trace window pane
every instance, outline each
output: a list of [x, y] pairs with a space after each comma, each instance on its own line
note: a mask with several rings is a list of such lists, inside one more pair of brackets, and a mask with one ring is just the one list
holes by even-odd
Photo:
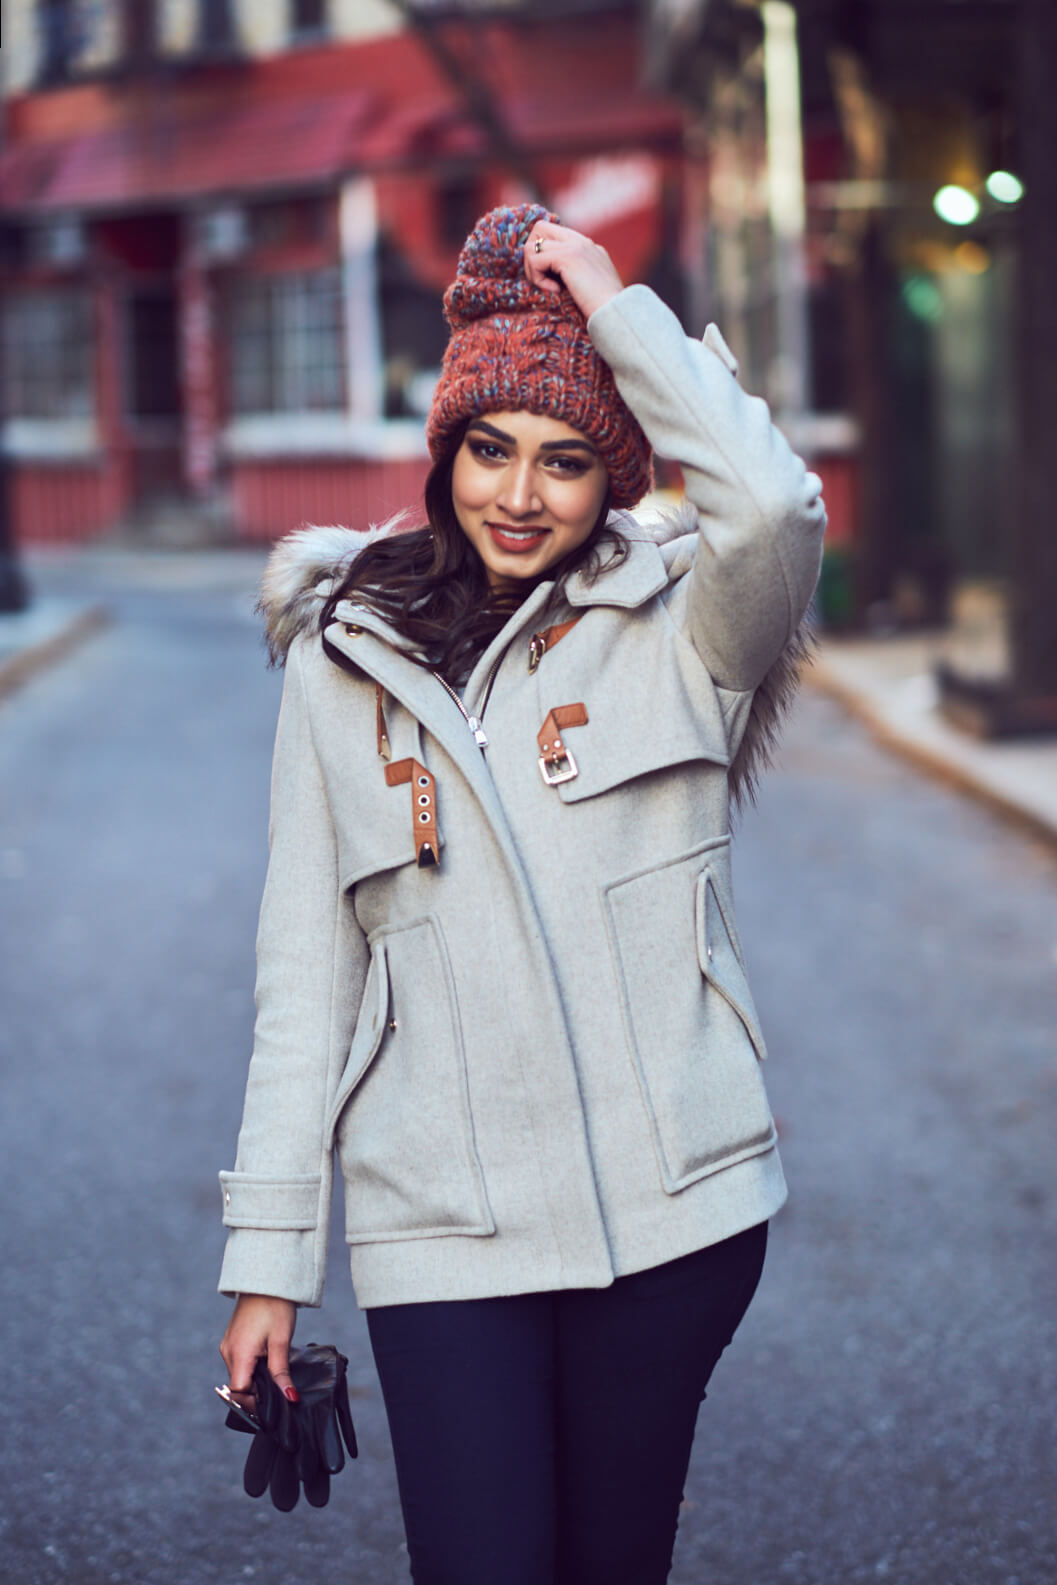
[[228, 324], [232, 409], [238, 413], [323, 411], [341, 410], [345, 403], [344, 356], [344, 320], [340, 270], [332, 269], [234, 282], [230, 290]]
[[24, 418], [64, 418], [89, 416], [94, 412], [92, 322], [90, 295], [80, 288], [40, 291], [14, 291], [3, 302], [3, 396], [6, 416]]

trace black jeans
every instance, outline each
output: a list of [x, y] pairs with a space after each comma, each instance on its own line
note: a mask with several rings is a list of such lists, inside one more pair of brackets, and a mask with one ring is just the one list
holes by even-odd
[[668, 1576], [697, 1415], [711, 1372], [748, 1308], [762, 1271], [768, 1229], [764, 1223], [719, 1244], [646, 1271], [619, 1278], [606, 1290], [564, 1290], [488, 1299], [375, 1307], [367, 1311], [370, 1336], [388, 1413], [414, 1585], [662, 1585]]

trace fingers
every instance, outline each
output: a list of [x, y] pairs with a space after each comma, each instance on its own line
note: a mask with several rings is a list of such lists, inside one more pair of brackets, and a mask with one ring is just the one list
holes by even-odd
[[525, 245], [523, 255], [525, 274], [530, 283], [548, 295], [553, 295], [565, 289], [586, 318], [623, 289], [623, 283], [606, 250], [585, 235], [552, 222], [540, 221], [533, 226]]
[[300, 1400], [289, 1371], [289, 1338], [269, 1338], [267, 1356], [268, 1370], [276, 1384], [289, 1402], [296, 1403]]
[[590, 239], [572, 230], [549, 221], [539, 221], [533, 226], [524, 248], [524, 266], [526, 275], [532, 284], [547, 293], [556, 294], [563, 290], [560, 276], [556, 279], [555, 274], [563, 260], [567, 262], [570, 245], [594, 246]]
[[220, 1352], [228, 1371], [230, 1389], [233, 1396], [245, 1407], [252, 1407], [253, 1388], [252, 1383], [253, 1372], [258, 1354], [256, 1347], [246, 1343], [238, 1336], [229, 1341], [229, 1333], [225, 1337], [220, 1346]]
[[241, 1399], [253, 1400], [253, 1373], [258, 1359], [265, 1358], [272, 1377], [290, 1401], [297, 1401], [295, 1392], [293, 1399], [286, 1390], [294, 1391], [289, 1372], [289, 1352], [296, 1316], [296, 1307], [288, 1301], [253, 1295], [241, 1295], [237, 1303], [219, 1348], [229, 1373], [229, 1382], [232, 1393]]

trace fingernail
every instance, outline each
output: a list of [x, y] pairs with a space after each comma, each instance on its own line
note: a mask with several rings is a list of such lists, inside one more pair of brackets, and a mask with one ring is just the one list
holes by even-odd
[[289, 1402], [296, 1403], [300, 1403], [300, 1398], [298, 1392], [294, 1387], [291, 1386], [284, 1389], [284, 1393]]

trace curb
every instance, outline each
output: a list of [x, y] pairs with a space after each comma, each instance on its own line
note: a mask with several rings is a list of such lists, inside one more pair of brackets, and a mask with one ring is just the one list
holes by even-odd
[[882, 710], [868, 700], [860, 690], [837, 675], [822, 655], [817, 654], [801, 672], [802, 682], [835, 701], [851, 716], [864, 725], [879, 745], [948, 787], [975, 800], [1006, 821], [1045, 845], [1057, 855], [1057, 824], [996, 787], [968, 766], [954, 762], [946, 755], [893, 726]]
[[74, 650], [90, 636], [110, 623], [112, 615], [104, 605], [96, 604], [87, 607], [74, 615], [52, 634], [17, 651], [4, 659], [0, 659], [0, 699], [7, 697], [21, 687], [33, 676], [59, 661]]

